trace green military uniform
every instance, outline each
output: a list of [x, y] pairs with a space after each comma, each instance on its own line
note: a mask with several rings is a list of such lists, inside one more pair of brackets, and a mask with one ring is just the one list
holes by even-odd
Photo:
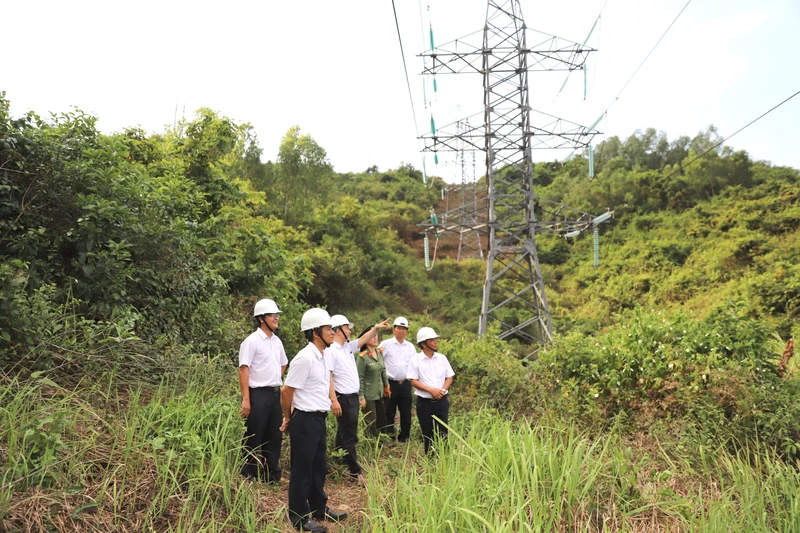
[[384, 390], [389, 384], [381, 348], [374, 350], [377, 357], [373, 357], [366, 348], [357, 355], [356, 360], [360, 383], [359, 397], [366, 399], [366, 406], [364, 410], [364, 418], [367, 425], [367, 433], [377, 438], [380, 430], [386, 426], [385, 407], [383, 402]]

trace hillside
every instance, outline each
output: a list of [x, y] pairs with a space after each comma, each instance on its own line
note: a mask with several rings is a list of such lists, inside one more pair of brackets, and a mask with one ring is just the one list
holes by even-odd
[[305, 343], [299, 332], [299, 317], [311, 305], [346, 314], [359, 329], [384, 317], [407, 315], [413, 330], [429, 324], [446, 338], [440, 348], [455, 368], [450, 440], [434, 458], [423, 458], [416, 426], [408, 448], [363, 439], [358, 451], [368, 468], [370, 487], [366, 492], [345, 484], [338, 464], [330, 469], [332, 502], [356, 516], [335, 531], [574, 531], [793, 531], [800, 526], [800, 477], [795, 466], [800, 454], [800, 386], [791, 338], [800, 333], [800, 171], [751, 160], [747, 153], [717, 147], [714, 129], [671, 141], [653, 129], [597, 146], [596, 178], [588, 180], [586, 158], [535, 165], [536, 194], [590, 212], [615, 211], [613, 220], [601, 228], [599, 268], [593, 267], [590, 235], [571, 240], [542, 236], [536, 241], [557, 337], [535, 360], [521, 360], [526, 346], [476, 334], [485, 265], [479, 258], [457, 261], [458, 237], [442, 234], [431, 269], [425, 269], [419, 223], [458, 204], [460, 191], [434, 177], [428, 185], [411, 165], [346, 174], [334, 172], [321, 145], [295, 125], [286, 132], [275, 161], [265, 161], [252, 129], [206, 108], [164, 133], [149, 134], [134, 128], [107, 136], [96, 131], [96, 118], [79, 111], [44, 119], [33, 113], [14, 119], [9, 101], [0, 95], [0, 346], [0, 529], [11, 531], [285, 531], [285, 487], [272, 487], [240, 477], [242, 423], [235, 363], [240, 341], [251, 332], [253, 302], [272, 297], [283, 311], [279, 334], [291, 358]]

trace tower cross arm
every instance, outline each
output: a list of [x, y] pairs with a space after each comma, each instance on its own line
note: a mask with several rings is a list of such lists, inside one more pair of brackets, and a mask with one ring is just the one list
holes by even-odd
[[494, 46], [472, 45], [458, 40], [424, 52], [418, 55], [424, 59], [423, 75], [446, 74], [454, 74], [468, 72], [483, 74], [487, 62], [493, 64], [492, 71], [496, 73], [515, 72], [519, 61], [507, 61], [512, 57], [518, 58], [526, 56], [528, 72], [545, 71], [573, 71], [581, 69], [591, 53], [597, 51], [594, 48], [542, 33], [546, 37], [533, 46], [521, 47], [512, 40], [506, 40]]

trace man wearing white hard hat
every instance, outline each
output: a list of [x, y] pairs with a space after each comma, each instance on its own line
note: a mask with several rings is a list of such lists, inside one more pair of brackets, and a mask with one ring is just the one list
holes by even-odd
[[449, 411], [449, 400], [448, 393], [453, 380], [454, 372], [447, 358], [443, 355], [437, 352], [439, 337], [431, 327], [422, 327], [417, 334], [417, 344], [422, 351], [414, 356], [409, 365], [407, 374], [417, 396], [417, 416], [423, 435], [425, 453], [427, 454], [433, 442], [434, 431], [443, 440], [447, 438], [447, 427]]
[[382, 342], [378, 347], [383, 349], [383, 355], [390, 387], [391, 396], [386, 400], [386, 421], [387, 425], [384, 432], [395, 438], [394, 424], [396, 412], [400, 412], [400, 430], [396, 440], [400, 442], [406, 442], [410, 436], [412, 401], [412, 391], [406, 373], [411, 358], [417, 353], [413, 344], [405, 340], [409, 329], [409, 321], [404, 317], [400, 316], [395, 319], [392, 329], [393, 337]]
[[327, 508], [327, 497], [324, 487], [327, 472], [326, 455], [326, 417], [331, 408], [330, 391], [330, 370], [323, 354], [324, 350], [332, 344], [334, 337], [331, 318], [324, 309], [312, 308], [305, 312], [301, 320], [301, 326], [308, 343], [292, 360], [281, 394], [281, 405], [283, 413], [283, 422], [280, 429], [290, 435], [290, 457], [291, 473], [288, 491], [288, 514], [293, 526], [300, 530], [318, 533], [325, 533], [328, 528], [318, 522], [325, 520], [339, 521], [345, 519], [348, 514]]
[[241, 415], [246, 418], [245, 443], [246, 459], [241, 474], [251, 479], [260, 479], [277, 484], [281, 478], [280, 458], [282, 435], [280, 430], [281, 420], [280, 392], [282, 377], [288, 362], [282, 342], [275, 333], [279, 325], [279, 309], [272, 299], [261, 299], [255, 305], [253, 314], [257, 329], [241, 343], [239, 355], [239, 380], [242, 397]]
[[334, 342], [324, 351], [324, 356], [328, 358], [328, 367], [332, 374], [331, 389], [330, 395], [333, 413], [337, 417], [337, 429], [335, 443], [336, 449], [343, 449], [345, 453], [344, 459], [352, 479], [366, 486], [361, 467], [357, 461], [356, 446], [358, 442], [359, 396], [360, 382], [354, 354], [362, 346], [380, 330], [388, 327], [388, 319], [374, 326], [366, 333], [356, 340], [350, 341], [352, 324], [344, 315], [338, 314], [331, 317], [334, 334]]

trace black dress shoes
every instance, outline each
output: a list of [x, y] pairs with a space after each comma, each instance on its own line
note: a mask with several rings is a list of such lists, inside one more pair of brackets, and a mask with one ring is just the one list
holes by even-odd
[[347, 512], [338, 512], [327, 507], [325, 508], [324, 517], [318, 513], [312, 515], [314, 519], [319, 520], [328, 520], [332, 521], [337, 522], [341, 521], [347, 518]]
[[298, 523], [296, 526], [298, 530], [303, 531], [315, 533], [327, 533], [328, 529], [326, 526], [320, 524], [312, 519], [309, 519], [305, 521]]

